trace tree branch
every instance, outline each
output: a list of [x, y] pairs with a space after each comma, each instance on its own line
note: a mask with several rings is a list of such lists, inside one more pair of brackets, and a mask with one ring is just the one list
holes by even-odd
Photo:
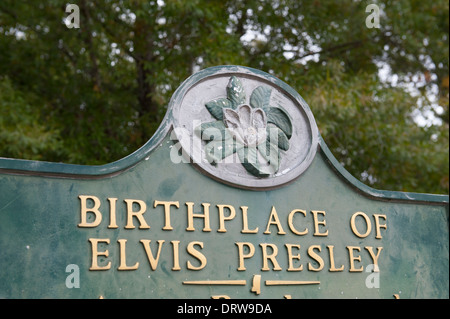
[[91, 69], [91, 76], [94, 82], [97, 89], [101, 91], [101, 82], [99, 70], [98, 65], [98, 61], [95, 49], [93, 44], [92, 37], [91, 24], [91, 20], [90, 13], [86, 4], [85, 0], [80, 1], [80, 6], [86, 21], [85, 26], [86, 32], [84, 32], [85, 35], [84, 40], [88, 48], [89, 52], [89, 56], [92, 64]]
[[[321, 54], [328, 53], [336, 51], [359, 47], [359, 46], [364, 45], [362, 44], [368, 40], [366, 39], [362, 39], [360, 40], [352, 41], [333, 46], [315, 51], [310, 51], [296, 58], [298, 59], [302, 59], [309, 56], [317, 54]], [[285, 52], [299, 52], [296, 50], [285, 50]]]

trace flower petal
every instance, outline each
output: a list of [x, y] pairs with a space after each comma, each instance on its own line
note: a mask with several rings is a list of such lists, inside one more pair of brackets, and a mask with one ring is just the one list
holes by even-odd
[[267, 123], [266, 115], [264, 111], [260, 108], [257, 108], [252, 110], [252, 121], [251, 126], [252, 126], [257, 129], [261, 129], [266, 127]]
[[244, 131], [245, 130], [252, 125], [251, 120], [252, 122], [252, 110], [250, 106], [245, 104], [238, 107], [237, 111], [239, 115], [241, 127]]
[[232, 109], [230, 108], [224, 108], [223, 111], [223, 121], [226, 127], [233, 129], [240, 127], [240, 117], [238, 113]]

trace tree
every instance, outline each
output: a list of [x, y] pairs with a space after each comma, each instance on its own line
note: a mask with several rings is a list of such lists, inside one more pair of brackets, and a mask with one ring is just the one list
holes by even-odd
[[[367, 28], [366, 1], [300, 1], [286, 0], [190, 1], [174, 0], [142, 1], [105, 0], [76, 2], [80, 9], [80, 29], [67, 29], [63, 20], [67, 15], [64, 1], [51, 0], [44, 3], [3, 0], [0, 4], [0, 74], [17, 97], [36, 96], [27, 102], [42, 131], [54, 136], [49, 144], [58, 147], [42, 148], [38, 152], [43, 159], [83, 164], [99, 164], [113, 161], [129, 154], [147, 141], [161, 122], [171, 95], [184, 79], [197, 70], [213, 65], [234, 64], [250, 66], [270, 73], [285, 81], [300, 93], [310, 105], [322, 135], [334, 154], [350, 173], [369, 185], [383, 189], [440, 193], [448, 193], [448, 3], [444, 1], [425, 2], [413, 0], [372, 2], [380, 8], [380, 28]], [[20, 142], [15, 152], [0, 148], [2, 156], [33, 158], [20, 150]], [[434, 121], [418, 126], [417, 115], [431, 114]], [[0, 95], [0, 105], [4, 103], [5, 95]]]
[[11, 81], [7, 78], [0, 77], [0, 147], [3, 157], [15, 157], [39, 160], [44, 160], [43, 154], [46, 155], [45, 159], [50, 160], [54, 159], [59, 157], [63, 151], [59, 134], [56, 130], [52, 130], [36, 122], [38, 117], [32, 105], [39, 105], [38, 99], [32, 94], [26, 94], [16, 90], [11, 86]]

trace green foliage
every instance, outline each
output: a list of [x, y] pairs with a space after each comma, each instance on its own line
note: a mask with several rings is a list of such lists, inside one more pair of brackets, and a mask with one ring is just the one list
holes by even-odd
[[363, 182], [376, 188], [383, 189], [438, 193], [447, 188], [449, 170], [448, 165], [449, 151], [448, 126], [435, 126], [423, 127], [416, 124], [411, 114], [416, 107], [415, 98], [400, 88], [390, 88], [380, 84], [377, 76], [362, 72], [356, 76], [349, 76], [343, 72], [342, 67], [337, 61], [328, 64], [326, 75], [318, 81], [318, 85], [316, 89], [307, 93], [304, 97], [312, 107], [321, 133], [327, 144], [344, 167]]
[[[68, 29], [64, 23], [66, 1], [57, 0], [41, 1], [1, 0], [0, 9], [0, 156], [35, 159], [84, 164], [100, 164], [114, 161], [131, 153], [146, 142], [160, 124], [171, 96], [184, 79], [197, 70], [214, 65], [229, 64], [245, 65], [266, 71], [285, 81], [300, 93], [310, 106], [323, 136], [333, 153], [349, 172], [371, 186], [383, 189], [439, 193], [448, 193], [449, 54], [449, 6], [447, 1], [402, 0], [398, 1], [324, 1], [272, 0], [195, 1], [172, 0], [145, 1], [105, 0], [94, 1], [80, 0], [76, 2], [80, 9], [80, 29]], [[380, 7], [380, 28], [367, 28], [365, 7], [374, 2]], [[418, 126], [412, 115], [430, 114], [439, 121]], [[382, 80], [379, 75], [380, 66], [388, 71]]]
[[11, 81], [7, 78], [0, 77], [0, 147], [2, 157], [15, 157], [39, 160], [44, 159], [42, 154], [46, 154], [46, 160], [52, 160], [59, 157], [61, 150], [61, 143], [58, 132], [49, 128], [39, 120], [42, 117], [38, 114], [40, 106], [36, 98], [28, 94], [15, 90], [12, 86]]

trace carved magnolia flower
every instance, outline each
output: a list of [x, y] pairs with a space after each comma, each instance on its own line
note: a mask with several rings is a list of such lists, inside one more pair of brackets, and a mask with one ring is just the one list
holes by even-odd
[[266, 129], [267, 123], [265, 112], [260, 108], [253, 109], [248, 105], [244, 104], [239, 106], [236, 111], [230, 108], [223, 108], [223, 121], [225, 125], [238, 142], [242, 143], [245, 146], [255, 146], [266, 141], [267, 135]]
[[281, 150], [286, 151], [289, 147], [289, 140], [292, 134], [292, 125], [289, 117], [282, 108], [270, 106], [271, 89], [265, 86], [260, 86], [253, 90], [248, 103], [241, 81], [237, 77], [232, 76], [226, 88], [226, 98], [217, 98], [205, 104], [206, 108], [217, 121], [203, 123], [195, 130], [206, 143], [205, 148], [206, 159], [214, 165], [230, 155], [237, 153], [241, 163], [248, 172], [257, 177], [266, 177], [277, 172], [279, 168]]

